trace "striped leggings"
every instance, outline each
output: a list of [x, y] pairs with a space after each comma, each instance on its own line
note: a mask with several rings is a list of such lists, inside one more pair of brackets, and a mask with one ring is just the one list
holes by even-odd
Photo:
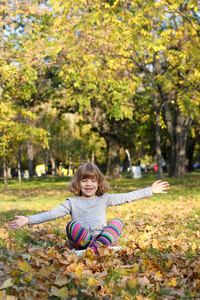
[[88, 230], [87, 230], [78, 223], [74, 221], [70, 221], [67, 225], [66, 227], [66, 231], [69, 243], [71, 247], [80, 250], [85, 249], [89, 247], [96, 253], [98, 253], [98, 252], [97, 248], [103, 246], [115, 246], [118, 241], [122, 231], [123, 227], [122, 221], [116, 218], [115, 218], [106, 226], [98, 236], [94, 238]]

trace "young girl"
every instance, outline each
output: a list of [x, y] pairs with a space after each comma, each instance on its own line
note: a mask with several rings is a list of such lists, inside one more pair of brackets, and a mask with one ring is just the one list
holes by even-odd
[[106, 180], [96, 165], [92, 163], [83, 163], [77, 170], [68, 187], [69, 191], [73, 193], [76, 197], [68, 197], [66, 201], [50, 211], [26, 217], [24, 216], [15, 216], [15, 220], [8, 222], [9, 228], [18, 229], [28, 224], [29, 226], [60, 218], [70, 214], [72, 220], [67, 224], [66, 229], [68, 240], [68, 244], [71, 249], [82, 250], [89, 247], [93, 252], [98, 253], [98, 247], [103, 246], [115, 246], [121, 234], [123, 226], [122, 221], [115, 217], [107, 226], [106, 213], [106, 209], [110, 206], [114, 206], [132, 202], [144, 198], [154, 196], [152, 194], [165, 193], [169, 186], [168, 182], [162, 182], [159, 180], [153, 183], [151, 187], [146, 188], [122, 194], [108, 194], [109, 186]]

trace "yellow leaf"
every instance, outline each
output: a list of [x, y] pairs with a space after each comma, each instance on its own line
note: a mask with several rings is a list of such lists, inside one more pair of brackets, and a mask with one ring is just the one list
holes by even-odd
[[139, 269], [138, 265], [136, 263], [131, 270], [131, 272], [132, 272], [136, 273]]
[[53, 253], [54, 247], [51, 247], [48, 253], [48, 257], [52, 257]]
[[18, 261], [18, 265], [20, 270], [27, 273], [29, 272], [33, 272], [34, 270], [28, 263], [27, 261], [22, 261], [24, 262]]
[[41, 270], [40, 271], [40, 275], [43, 277], [49, 277], [49, 276], [51, 272], [51, 268], [49, 266], [47, 269], [43, 266]]
[[129, 271], [125, 269], [120, 269], [119, 272], [120, 275], [123, 276], [128, 276], [129, 275]]
[[177, 282], [175, 278], [172, 278], [170, 282], [166, 282], [163, 284], [167, 287], [172, 286], [174, 287], [177, 286], [178, 283]]
[[69, 291], [69, 296], [73, 297], [71, 296], [77, 296], [78, 295], [78, 291], [73, 288], [73, 289]]
[[90, 287], [91, 286], [98, 283], [98, 280], [97, 280], [93, 278], [89, 278], [89, 279], [88, 283]]
[[13, 284], [11, 280], [11, 278], [10, 278], [5, 281], [4, 282], [0, 288], [0, 291], [2, 289], [6, 289], [13, 286]]
[[14, 270], [8, 274], [12, 277], [14, 277], [22, 273], [18, 270], [16, 269]]
[[4, 229], [0, 229], [0, 238], [5, 239], [7, 239], [9, 237], [8, 232], [7, 233]]
[[173, 278], [170, 283], [172, 287], [173, 285], [174, 287], [177, 286], [178, 283], [177, 282], [175, 278]]
[[7, 295], [6, 298], [6, 300], [17, 300], [18, 298], [14, 296], [10, 295]]
[[149, 263], [149, 259], [143, 259], [143, 266], [146, 267]]
[[160, 271], [159, 271], [154, 275], [160, 278], [162, 278], [162, 273], [161, 275]]
[[59, 289], [53, 286], [51, 289], [52, 296], [53, 295], [59, 297], [62, 299], [68, 299], [68, 288], [66, 287], [62, 287], [64, 288]]
[[192, 249], [194, 252], [197, 248], [197, 246], [195, 242], [192, 242]]
[[145, 229], [148, 231], [150, 231], [152, 228], [152, 226], [148, 225], [147, 225]]
[[33, 279], [33, 273], [30, 273], [28, 274], [24, 277], [25, 281], [29, 282], [30, 284]]
[[59, 74], [59, 77], [62, 77], [64, 73], [62, 70]]
[[171, 269], [170, 268], [174, 261], [173, 259], [169, 259], [169, 260], [166, 264], [167, 269]]
[[74, 273], [76, 274], [74, 275], [78, 275], [82, 274], [82, 269], [77, 269]]
[[137, 278], [133, 278], [135, 279], [128, 279], [126, 282], [127, 285], [131, 288], [132, 288], [136, 287], [139, 283]]
[[62, 286], [67, 284], [70, 280], [68, 280], [64, 278], [62, 279], [61, 279], [53, 283], [59, 286]]
[[4, 290], [2, 291], [0, 291], [0, 299], [4, 299], [5, 298], [6, 300], [6, 291]]

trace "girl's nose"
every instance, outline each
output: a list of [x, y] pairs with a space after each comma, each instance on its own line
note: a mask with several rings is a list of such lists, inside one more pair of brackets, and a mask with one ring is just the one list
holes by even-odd
[[92, 183], [93, 182], [89, 179], [88, 181], [87, 179], [87, 185], [91, 185]]

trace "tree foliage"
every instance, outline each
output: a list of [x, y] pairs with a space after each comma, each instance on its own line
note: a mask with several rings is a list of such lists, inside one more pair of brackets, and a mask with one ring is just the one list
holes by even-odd
[[161, 143], [161, 125], [164, 123], [168, 131], [170, 143], [170, 176], [180, 177], [185, 175], [185, 167], [187, 133], [194, 118], [198, 119], [200, 99], [199, 94], [199, 14], [199, 4], [197, 0], [185, 1], [176, 0], [172, 2], [167, 0], [159, 1], [99, 1], [51, 1], [5, 1], [4, 12], [4, 22], [6, 26], [6, 35], [5, 44], [8, 50], [2, 71], [4, 84], [3, 98], [9, 96], [17, 103], [27, 108], [36, 106], [43, 102], [50, 102], [62, 112], [79, 113], [91, 125], [91, 129], [105, 139], [107, 146], [107, 176], [119, 175], [119, 154], [123, 139], [121, 137], [125, 126], [136, 128], [139, 123], [140, 129], [133, 137], [137, 144], [142, 144], [142, 139], [138, 136], [138, 132], [144, 132], [147, 123], [142, 121], [146, 118], [152, 118], [152, 110], [154, 114], [156, 150], [159, 168], [161, 168]]

